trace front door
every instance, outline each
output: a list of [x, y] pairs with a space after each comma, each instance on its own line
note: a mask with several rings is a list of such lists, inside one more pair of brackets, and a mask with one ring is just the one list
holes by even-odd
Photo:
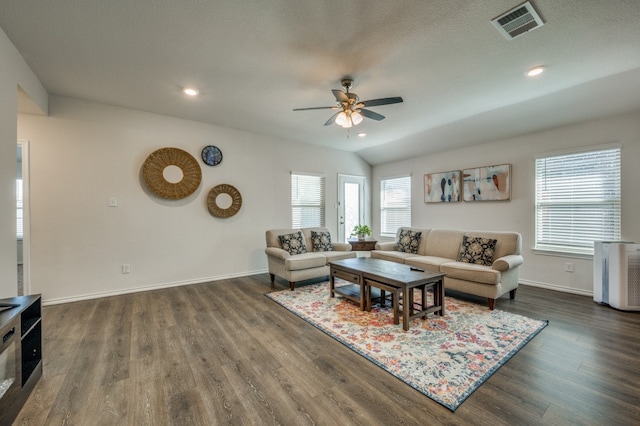
[[360, 224], [364, 224], [365, 216], [364, 200], [365, 196], [365, 178], [361, 176], [342, 175], [338, 175], [338, 240], [345, 243], [349, 237], [355, 225]]

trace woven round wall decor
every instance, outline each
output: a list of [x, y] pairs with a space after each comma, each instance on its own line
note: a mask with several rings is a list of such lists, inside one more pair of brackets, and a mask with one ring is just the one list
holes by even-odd
[[[164, 198], [177, 200], [187, 197], [196, 191], [200, 184], [202, 179], [202, 173], [199, 165], [196, 159], [184, 150], [170, 147], [158, 149], [149, 155], [142, 166], [142, 172], [145, 183], [149, 189], [157, 195]], [[177, 166], [181, 171], [183, 176], [179, 182], [174, 183], [167, 180], [164, 175], [164, 170], [170, 166]]]
[[[220, 184], [211, 189], [208, 195], [207, 201], [208, 209], [212, 215], [223, 218], [227, 218], [235, 215], [240, 210], [242, 203], [242, 197], [239, 191], [234, 186], [227, 184]], [[226, 194], [230, 196], [232, 200], [231, 205], [227, 208], [221, 208], [217, 203], [217, 197], [222, 194]]]

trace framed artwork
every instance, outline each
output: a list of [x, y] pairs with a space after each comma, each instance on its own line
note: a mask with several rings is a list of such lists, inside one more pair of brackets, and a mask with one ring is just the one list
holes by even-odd
[[510, 185], [511, 175], [511, 164], [504, 164], [502, 165], [497, 165], [481, 167], [463, 170], [462, 174], [463, 184], [463, 197], [464, 201], [503, 201], [511, 199], [511, 189]]
[[425, 203], [460, 202], [461, 178], [461, 173], [458, 169], [457, 171], [453, 171], [438, 173], [424, 174], [424, 185]]

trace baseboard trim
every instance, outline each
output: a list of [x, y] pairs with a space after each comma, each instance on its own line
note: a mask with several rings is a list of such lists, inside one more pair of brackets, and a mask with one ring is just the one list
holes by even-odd
[[593, 297], [593, 291], [584, 290], [552, 284], [546, 283], [537, 282], [528, 280], [519, 280], [519, 284], [535, 287], [543, 288], [561, 292]]
[[75, 296], [47, 299], [42, 300], [42, 306], [56, 305], [100, 298], [134, 293], [188, 285], [205, 283], [254, 275], [268, 273], [268, 269], [256, 271], [210, 277], [205, 277], [196, 279], [172, 282], [162, 283], [147, 286], [130, 288], [111, 291], [93, 293]]
[[[45, 299], [41, 302], [43, 306], [62, 304], [113, 296], [123, 295], [140, 292], [187, 285], [198, 284], [255, 275], [265, 273], [269, 273], [267, 269], [262, 270], [210, 277], [206, 277], [190, 280], [162, 283], [147, 286], [93, 293], [75, 296], [50, 299]], [[526, 280], [520, 280], [518, 284], [548, 289], [556, 291], [586, 296], [592, 297], [594, 292], [552, 284]]]

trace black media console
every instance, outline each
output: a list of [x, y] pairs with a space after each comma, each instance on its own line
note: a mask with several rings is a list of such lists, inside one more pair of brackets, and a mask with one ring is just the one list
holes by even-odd
[[41, 295], [29, 295], [0, 300], [0, 336], [1, 340], [0, 349], [0, 425], [10, 425], [20, 411], [42, 374], [42, 338]]

